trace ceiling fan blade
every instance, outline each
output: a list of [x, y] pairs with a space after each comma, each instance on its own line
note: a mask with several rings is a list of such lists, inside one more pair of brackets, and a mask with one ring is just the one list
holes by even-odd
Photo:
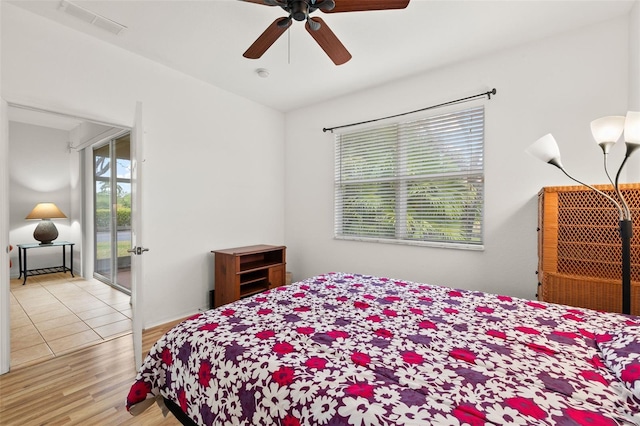
[[323, 10], [324, 12], [329, 13], [347, 12], [394, 9], [403, 9], [407, 7], [409, 3], [409, 0], [335, 0], [335, 7], [330, 10]]
[[[291, 20], [288, 18], [277, 18], [254, 42], [244, 53], [243, 56], [250, 59], [259, 59], [279, 37], [288, 29], [291, 24]], [[282, 20], [287, 21], [281, 23]]]
[[274, 2], [270, 2], [269, 0], [241, 0], [239, 1], [249, 2], [253, 3], [258, 4], [269, 6], [276, 6], [279, 5]]
[[345, 63], [351, 59], [352, 57], [346, 48], [322, 19], [318, 17], [308, 18], [320, 26], [317, 30], [313, 30], [308, 21], [305, 25], [306, 29], [325, 52], [336, 65], [340, 65]]

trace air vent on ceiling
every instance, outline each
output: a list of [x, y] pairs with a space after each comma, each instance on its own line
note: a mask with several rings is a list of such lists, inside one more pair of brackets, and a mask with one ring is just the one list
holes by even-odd
[[59, 8], [61, 10], [76, 18], [112, 33], [118, 36], [127, 27], [107, 18], [90, 11], [67, 0], [61, 0]]

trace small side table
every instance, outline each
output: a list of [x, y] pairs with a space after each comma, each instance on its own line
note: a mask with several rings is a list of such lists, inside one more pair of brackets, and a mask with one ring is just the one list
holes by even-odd
[[[64, 241], [55, 241], [50, 244], [29, 243], [25, 244], [18, 244], [19, 264], [20, 275], [19, 278], [24, 276], [23, 285], [26, 285], [27, 276], [31, 276], [61, 272], [70, 272], [71, 276], [74, 277], [73, 270], [73, 247], [75, 243]], [[53, 247], [62, 247], [62, 265], [43, 268], [28, 269], [27, 264], [27, 250], [38, 248], [50, 248]], [[66, 260], [66, 247], [70, 246], [70, 258], [69, 267], [67, 267]]]

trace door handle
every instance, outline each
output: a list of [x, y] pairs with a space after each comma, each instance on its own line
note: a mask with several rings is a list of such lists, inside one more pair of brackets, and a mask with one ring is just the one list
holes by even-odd
[[127, 252], [136, 255], [141, 255], [145, 252], [149, 251], [149, 249], [148, 248], [138, 247], [134, 247], [132, 248], [127, 250]]

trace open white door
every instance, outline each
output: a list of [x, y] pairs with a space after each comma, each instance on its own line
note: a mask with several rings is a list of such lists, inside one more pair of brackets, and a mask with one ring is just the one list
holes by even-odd
[[142, 123], [142, 102], [137, 102], [131, 138], [131, 189], [132, 193], [131, 212], [132, 243], [131, 254], [131, 268], [132, 274], [131, 291], [131, 301], [133, 314], [132, 323], [132, 329], [135, 369], [139, 368], [142, 363], [142, 312], [144, 281], [143, 264], [143, 253], [148, 250], [142, 247], [143, 228], [142, 217], [142, 181], [144, 162], [143, 144], [144, 140], [144, 131]]
[[10, 308], [9, 257], [8, 253], [9, 245], [9, 192], [8, 129], [8, 119], [7, 114], [8, 106], [6, 101], [0, 99], [0, 242], [2, 240], [0, 254], [0, 375], [8, 372], [10, 368]]

